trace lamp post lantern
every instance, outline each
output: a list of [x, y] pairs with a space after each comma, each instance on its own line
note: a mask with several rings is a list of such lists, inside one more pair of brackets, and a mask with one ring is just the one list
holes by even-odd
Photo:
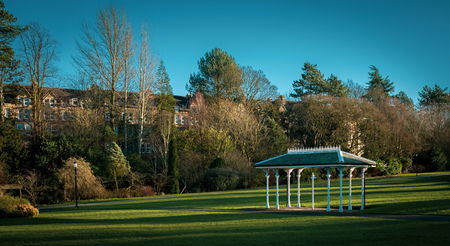
[[75, 193], [76, 207], [78, 207], [78, 198], [77, 183], [77, 163], [75, 160], [73, 164], [74, 165], [75, 173]]

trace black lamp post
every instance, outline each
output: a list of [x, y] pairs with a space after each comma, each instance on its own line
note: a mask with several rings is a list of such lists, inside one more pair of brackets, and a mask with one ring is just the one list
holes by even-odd
[[74, 165], [75, 171], [75, 193], [76, 207], [78, 207], [78, 198], [77, 183], [77, 163], [75, 160], [73, 164]]

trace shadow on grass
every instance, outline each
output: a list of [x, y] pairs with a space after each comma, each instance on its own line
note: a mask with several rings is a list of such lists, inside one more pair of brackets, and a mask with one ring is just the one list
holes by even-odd
[[94, 245], [205, 245], [267, 245], [271, 244], [296, 245], [315, 245], [344, 244], [348, 245], [365, 244], [370, 241], [370, 245], [420, 244], [442, 245], [450, 239], [450, 235], [445, 232], [450, 223], [439, 223], [374, 219], [355, 217], [338, 217], [333, 216], [321, 217], [284, 214], [247, 214], [213, 213], [193, 213], [147, 212], [142, 212], [141, 217], [135, 218], [137, 211], [128, 213], [131, 218], [120, 218], [112, 210], [103, 214], [107, 219], [95, 219], [102, 214], [78, 213], [85, 218], [60, 219], [44, 218], [27, 219], [21, 222], [28, 225], [26, 230], [14, 230], [9, 219], [4, 227], [13, 228], [5, 233], [0, 233], [0, 239], [3, 245], [21, 245], [31, 243], [38, 245], [75, 245], [79, 244]]

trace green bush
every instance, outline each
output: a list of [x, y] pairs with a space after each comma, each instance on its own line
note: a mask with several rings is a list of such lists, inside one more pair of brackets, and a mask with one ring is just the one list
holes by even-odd
[[243, 175], [237, 171], [221, 168], [213, 168], [215, 169], [210, 169], [203, 175], [202, 180], [202, 191], [220, 191], [236, 189], [240, 188], [242, 184]]
[[398, 159], [396, 158], [390, 158], [389, 160], [388, 158], [387, 166], [385, 170], [386, 174], [389, 175], [393, 175], [400, 174], [402, 170], [402, 165]]

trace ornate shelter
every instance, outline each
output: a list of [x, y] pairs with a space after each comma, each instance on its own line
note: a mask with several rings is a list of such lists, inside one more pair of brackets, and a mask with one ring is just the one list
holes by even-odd
[[[342, 201], [342, 183], [343, 173], [346, 168], [350, 168], [349, 173], [349, 205], [348, 210], [352, 210], [351, 199], [351, 183], [352, 173], [355, 168], [361, 168], [361, 180], [362, 184], [361, 199], [361, 210], [364, 210], [364, 174], [368, 167], [374, 167], [377, 162], [342, 151], [339, 146], [335, 147], [308, 148], [304, 149], [289, 149], [287, 154], [281, 155], [255, 164], [257, 169], [263, 169], [266, 174], [266, 208], [269, 208], [269, 170], [272, 169], [275, 171], [276, 185], [276, 209], [279, 209], [279, 169], [285, 170], [287, 174], [287, 207], [291, 207], [290, 198], [290, 176], [292, 171], [297, 169], [298, 189], [298, 202], [297, 207], [301, 207], [300, 202], [300, 184], [301, 172], [306, 168], [324, 168], [327, 172], [327, 180], [328, 188], [327, 199], [328, 203], [327, 207], [327, 211], [331, 211], [330, 206], [330, 168], [335, 168], [339, 171], [340, 183], [340, 201], [339, 212], [343, 212]], [[312, 209], [314, 209], [314, 189], [313, 191]]]

